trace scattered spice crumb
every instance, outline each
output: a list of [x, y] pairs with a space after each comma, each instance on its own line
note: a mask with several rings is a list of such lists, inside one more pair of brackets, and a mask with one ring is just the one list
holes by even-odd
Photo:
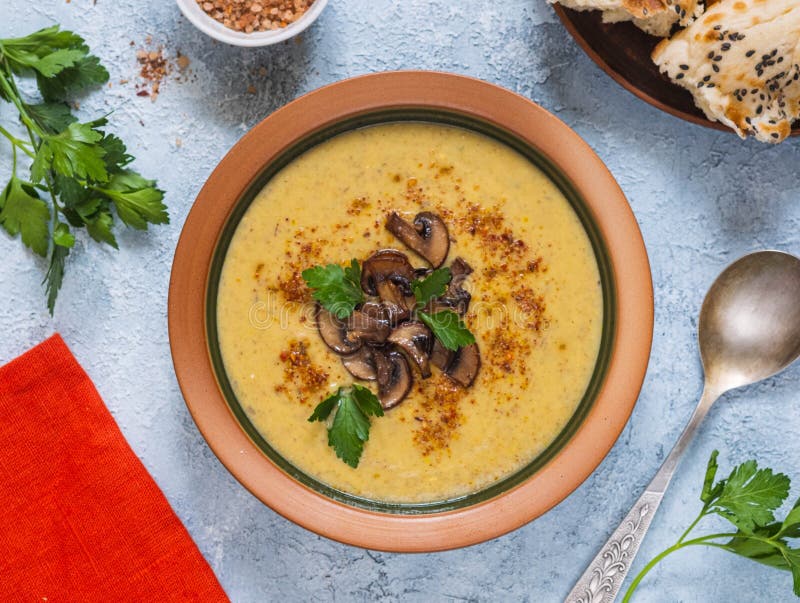
[[308, 352], [307, 342], [296, 340], [291, 340], [288, 349], [281, 352], [279, 358], [284, 366], [284, 383], [275, 387], [276, 392], [286, 392], [287, 388], [286, 383], [291, 383], [295, 388], [299, 401], [304, 404], [308, 403], [310, 396], [318, 392], [327, 385], [329, 374], [311, 362]]
[[164, 55], [162, 46], [155, 50], [138, 49], [136, 57], [140, 68], [139, 76], [141, 80], [136, 86], [136, 94], [143, 97], [149, 96], [153, 102], [157, 99], [163, 79], [169, 74], [170, 66]]
[[[175, 78], [179, 81], [184, 81], [188, 78], [191, 61], [187, 56], [178, 51], [173, 62], [168, 57], [162, 45], [152, 49], [152, 36], [147, 36], [144, 47], [137, 50], [136, 55], [139, 71], [135, 89], [136, 95], [140, 97], [150, 97], [152, 101], [156, 100], [160, 92], [161, 86], [165, 79], [176, 71], [179, 75]], [[120, 83], [127, 83], [129, 79], [122, 79]], [[133, 40], [130, 45], [135, 46]]]
[[457, 430], [465, 420], [459, 408], [464, 396], [464, 390], [441, 374], [429, 379], [418, 381], [415, 385], [419, 393], [420, 407], [414, 418], [419, 424], [413, 435], [414, 442], [420, 450], [423, 456], [427, 456], [435, 451], [446, 450], [449, 446], [452, 439], [457, 436]]
[[189, 58], [185, 55], [178, 52], [176, 61], [179, 71], [184, 72], [189, 66], [191, 62]]

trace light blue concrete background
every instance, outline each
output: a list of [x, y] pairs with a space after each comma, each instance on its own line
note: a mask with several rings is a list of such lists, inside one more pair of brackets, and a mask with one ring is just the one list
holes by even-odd
[[[40, 283], [46, 267], [16, 241], [0, 235], [0, 361], [6, 361], [58, 330], [92, 377], [133, 448], [164, 491], [234, 601], [366, 600], [559, 602], [658, 467], [687, 420], [702, 386], [695, 342], [696, 317], [705, 289], [728, 262], [750, 250], [772, 247], [800, 253], [800, 139], [773, 148], [681, 122], [642, 103], [605, 76], [575, 45], [544, 0], [446, 1], [334, 0], [303, 39], [272, 48], [249, 50], [218, 45], [191, 27], [171, 1], [1, 0], [0, 37], [20, 35], [55, 22], [82, 33], [112, 73], [112, 88], [83, 98], [81, 114], [92, 117], [113, 109], [112, 124], [137, 157], [136, 168], [166, 189], [173, 224], [145, 233], [121, 232], [119, 252], [78, 238], [54, 319], [46, 314]], [[320, 86], [353, 75], [401, 68], [437, 69], [472, 75], [507, 87], [538, 102], [577, 130], [607, 163], [627, 195], [640, 222], [649, 251], [656, 290], [656, 326], [651, 365], [639, 404], [613, 451], [591, 478], [552, 512], [508, 536], [472, 548], [440, 554], [407, 556], [362, 551], [319, 538], [279, 517], [240, 487], [209, 451], [186, 410], [173, 375], [167, 339], [166, 302], [170, 263], [182, 224], [196, 194], [215, 164], [245, 131], [282, 104]], [[673, 542], [698, 509], [698, 492], [709, 451], [719, 447], [723, 471], [751, 456], [798, 479], [792, 496], [800, 495], [800, 365], [761, 385], [727, 396], [709, 417], [665, 500], [636, 563], [636, 568]], [[686, 550], [669, 559], [644, 583], [637, 602], [790, 601], [790, 576], [714, 550]], [[149, 34], [172, 54], [179, 50], [191, 59], [191, 76], [185, 83], [168, 78], [156, 103], [135, 96], [132, 84], [118, 84], [137, 75], [135, 50]], [[0, 173], [9, 170], [9, 149], [1, 148]], [[4, 107], [0, 114], [5, 124], [11, 115]]]

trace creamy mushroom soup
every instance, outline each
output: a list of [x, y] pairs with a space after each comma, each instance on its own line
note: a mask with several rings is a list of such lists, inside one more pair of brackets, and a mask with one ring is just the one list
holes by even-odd
[[234, 393], [250, 420], [276, 452], [304, 473], [340, 491], [379, 501], [406, 503], [440, 501], [479, 491], [523, 468], [542, 453], [567, 424], [583, 396], [595, 368], [601, 336], [603, 305], [598, 268], [590, 241], [571, 205], [548, 177], [520, 154], [493, 139], [457, 127], [409, 122], [373, 126], [341, 134], [303, 153], [272, 178], [248, 208], [231, 239], [220, 278], [217, 305], [218, 336], [224, 367]]

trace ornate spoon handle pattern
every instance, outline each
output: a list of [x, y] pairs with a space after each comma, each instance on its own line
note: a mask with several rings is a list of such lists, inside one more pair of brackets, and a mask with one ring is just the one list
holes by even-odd
[[646, 490], [594, 559], [566, 598], [564, 603], [607, 603], [615, 600], [658, 507], [663, 497], [663, 493]]
[[637, 552], [681, 458], [686, 450], [700, 424], [719, 395], [719, 388], [707, 386], [688, 424], [672, 450], [640, 498], [588, 567], [566, 599], [564, 603], [613, 603], [629, 571]]

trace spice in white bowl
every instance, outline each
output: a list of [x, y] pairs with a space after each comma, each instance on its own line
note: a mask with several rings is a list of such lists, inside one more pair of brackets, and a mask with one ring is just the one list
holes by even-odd
[[232, 30], [240, 32], [248, 33], [281, 29], [296, 21], [305, 14], [315, 0], [195, 0], [205, 13]]

